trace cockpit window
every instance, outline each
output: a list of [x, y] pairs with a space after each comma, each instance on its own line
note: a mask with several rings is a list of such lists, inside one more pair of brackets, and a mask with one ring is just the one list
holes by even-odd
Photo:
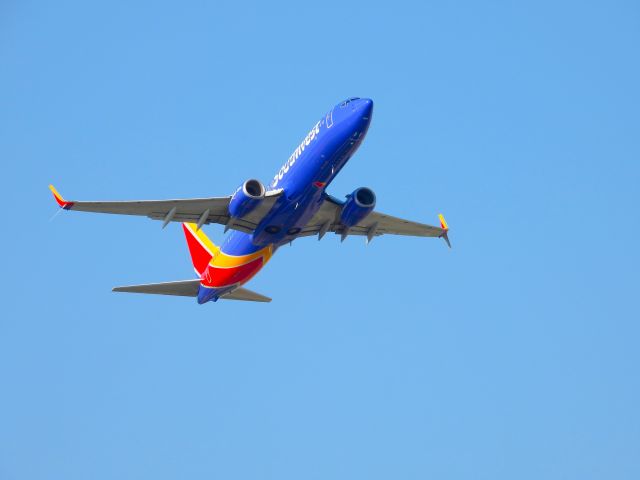
[[344, 107], [354, 100], [357, 100], [361, 97], [351, 97], [349, 98], [343, 102], [342, 102], [340, 106], [343, 107]]

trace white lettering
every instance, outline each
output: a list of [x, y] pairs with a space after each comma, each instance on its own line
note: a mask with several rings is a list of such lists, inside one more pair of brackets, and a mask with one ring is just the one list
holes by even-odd
[[307, 145], [308, 147], [320, 132], [320, 126], [321, 122], [317, 122], [316, 124], [301, 143], [295, 150], [278, 172], [274, 177], [272, 184], [272, 187], [275, 188], [278, 183], [289, 170], [304, 151]]

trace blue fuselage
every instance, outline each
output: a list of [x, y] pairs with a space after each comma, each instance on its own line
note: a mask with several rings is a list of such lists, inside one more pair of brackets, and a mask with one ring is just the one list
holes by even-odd
[[[297, 235], [319, 209], [327, 187], [358, 148], [366, 135], [372, 117], [373, 103], [370, 99], [351, 98], [337, 105], [313, 126], [311, 130], [273, 178], [266, 190], [283, 190], [283, 195], [280, 196], [271, 210], [251, 234], [234, 230], [229, 233], [221, 247], [221, 251], [226, 255], [239, 256], [249, 255], [271, 245], [274, 251], [279, 247], [294, 240]], [[222, 292], [201, 288], [199, 302], [217, 299]]]
[[269, 185], [268, 190], [284, 189], [284, 193], [278, 200], [270, 212], [258, 226], [253, 234], [234, 231], [228, 235], [222, 247], [223, 252], [233, 255], [243, 255], [251, 253], [269, 244], [278, 247], [295, 239], [297, 234], [307, 223], [319, 209], [327, 187], [362, 143], [371, 121], [373, 102], [369, 99], [352, 99], [337, 105], [317, 123], [277, 173]]

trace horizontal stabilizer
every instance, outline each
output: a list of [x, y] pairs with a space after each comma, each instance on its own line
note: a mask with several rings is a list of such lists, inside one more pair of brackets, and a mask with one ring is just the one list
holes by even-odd
[[262, 295], [245, 288], [239, 287], [231, 292], [222, 296], [221, 299], [238, 300], [248, 301], [263, 302], [270, 302], [273, 300], [270, 298]]
[[[188, 280], [160, 283], [124, 286], [112, 288], [114, 292], [120, 292], [152, 294], [197, 297], [200, 284], [200, 279]], [[272, 299], [252, 291], [245, 288], [239, 287], [219, 298], [223, 299], [262, 302], [271, 302]]]
[[116, 292], [143, 293], [148, 294], [171, 295], [180, 296], [197, 297], [200, 283], [200, 279], [196, 279], [192, 280], [188, 280], [149, 284], [136, 285], [116, 287], [112, 290]]

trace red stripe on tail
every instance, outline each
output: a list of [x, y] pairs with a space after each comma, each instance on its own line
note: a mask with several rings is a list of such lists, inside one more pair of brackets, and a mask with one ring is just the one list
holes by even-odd
[[206, 269], [213, 255], [205, 245], [200, 240], [194, 232], [187, 225], [183, 223], [183, 228], [191, 257], [194, 268], [200, 276]]

